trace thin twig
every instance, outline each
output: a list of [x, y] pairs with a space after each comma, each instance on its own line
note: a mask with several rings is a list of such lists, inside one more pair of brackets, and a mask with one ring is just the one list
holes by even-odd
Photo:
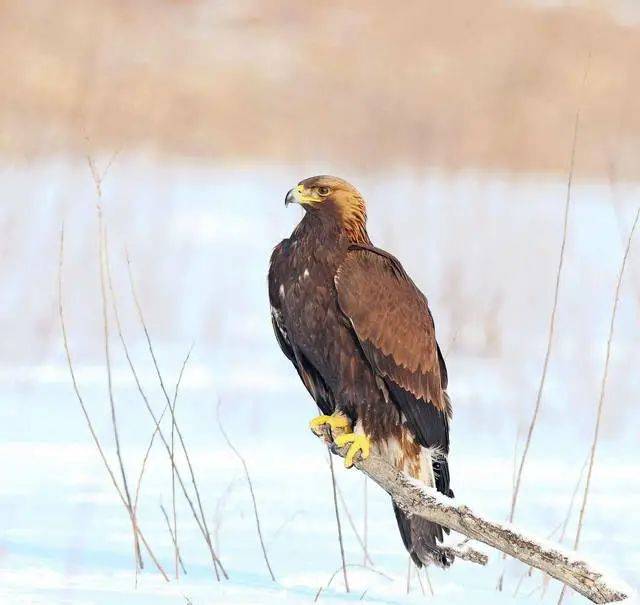
[[278, 538], [284, 529], [297, 518], [297, 517], [306, 513], [306, 511], [302, 510], [297, 510], [281, 523], [281, 525], [275, 530], [268, 543], [270, 547]]
[[[179, 580], [179, 561], [178, 538], [177, 513], [176, 508], [176, 476], [174, 467], [172, 463], [171, 468], [172, 502], [173, 524], [173, 533], [175, 537], [175, 553], [174, 560], [176, 580]], [[175, 459], [174, 443], [175, 429], [175, 410], [180, 386], [186, 366], [192, 353], [195, 343], [192, 344], [183, 362], [175, 388], [173, 400], [171, 408], [172, 414], [171, 445], [171, 458]]]
[[275, 583], [276, 579], [270, 564], [261, 529], [260, 521], [257, 503], [255, 494], [247, 463], [240, 453], [232, 443], [223, 426], [220, 414], [221, 400], [219, 400], [217, 407], [217, 419], [220, 430], [227, 444], [242, 464], [247, 482], [249, 488], [253, 506], [254, 513], [259, 540], [267, 568], [272, 579]]
[[338, 505], [337, 496], [337, 492], [335, 475], [333, 462], [333, 458], [330, 452], [328, 454], [332, 485], [334, 507], [337, 525], [338, 538], [340, 550], [345, 587], [347, 593], [351, 592], [350, 591], [348, 580], [347, 570], [342, 533], [342, 530]]
[[[548, 539], [554, 539], [559, 532], [560, 534], [558, 541], [561, 545], [564, 541], [567, 527], [569, 523], [575, 502], [584, 473], [587, 467], [589, 457], [587, 456], [575, 485], [565, 517], [555, 529], [548, 535]], [[525, 578], [532, 575], [533, 568], [529, 567], [521, 576], [514, 591], [513, 596], [517, 596]], [[541, 598], [544, 598], [550, 578], [547, 574], [543, 574], [542, 583], [543, 589]]]
[[366, 564], [367, 560], [373, 565], [373, 562], [368, 552], [368, 479], [365, 475], [364, 480], [364, 511], [363, 518], [364, 516], [363, 539], [363, 564]]
[[174, 548], [179, 566], [181, 567], [183, 574], [187, 573], [183, 562], [181, 556], [175, 534], [172, 529], [170, 520], [164, 506], [160, 503], [160, 508], [162, 512], [166, 522], [167, 526]]
[[219, 497], [216, 503], [214, 518], [213, 538], [216, 550], [220, 552], [219, 536], [222, 523], [224, 508], [238, 477], [234, 477], [228, 484], [223, 492]]
[[[606, 353], [599, 398], [597, 408], [597, 412], [586, 480], [574, 544], [574, 550], [579, 547], [584, 521], [597, 448], [606, 390], [616, 318], [623, 278], [633, 239], [640, 217], [640, 207], [638, 207], [628, 238], [616, 285], [606, 348]], [[557, 605], [562, 603], [567, 588], [563, 586]]]
[[406, 582], [406, 594], [409, 595], [411, 590], [411, 578], [412, 562], [413, 564], [410, 554], [408, 557], [407, 571]]
[[[581, 106], [576, 111], [574, 126], [570, 164], [565, 200], [562, 236], [554, 289], [553, 305], [548, 328], [547, 346], [533, 413], [528, 428], [523, 451], [521, 456], [512, 497], [508, 521], [513, 523], [522, 480], [523, 473], [537, 420], [539, 415], [546, 378], [554, 340], [556, 318], [564, 259], [568, 233], [569, 216], [575, 160], [580, 121]], [[502, 590], [505, 571], [504, 566], [498, 582], [497, 590]], [[583, 86], [586, 82], [589, 67], [590, 55], [584, 75]]]
[[[175, 463], [175, 459], [171, 454], [170, 446], [160, 427], [160, 422], [152, 408], [145, 392], [134, 364], [125, 338], [120, 319], [115, 292], [111, 289], [113, 309], [119, 338], [124, 351], [127, 362], [135, 382], [138, 391], [144, 403], [146, 408], [154, 422], [155, 430], [160, 437], [174, 469], [184, 496], [189, 506], [198, 527], [202, 534], [211, 556], [213, 562], [214, 570], [217, 579], [220, 580], [219, 565], [226, 579], [228, 577], [226, 572], [222, 566], [213, 548], [208, 530], [200, 517], [188, 492], [178, 468]], [[170, 406], [166, 403], [163, 413]]]
[[[365, 565], [357, 564], [347, 564], [346, 567], [351, 568], [356, 568], [363, 569], [370, 572], [374, 573], [388, 581], [393, 581], [393, 578], [383, 572], [371, 567]], [[317, 602], [320, 596], [323, 591], [329, 589], [334, 580], [339, 573], [343, 571], [343, 567], [341, 566], [335, 571], [334, 571], [326, 585], [320, 587], [318, 590], [314, 599], [314, 602]]]
[[124, 494], [130, 514], [134, 539], [134, 553], [136, 564], [139, 569], [144, 569], [137, 533], [136, 510], [133, 506], [121, 451], [113, 387], [110, 352], [110, 343], [105, 274], [105, 253], [107, 236], [103, 221], [101, 198], [99, 198], [97, 209], [98, 217], [99, 269], [103, 327], [104, 351], [107, 380], [108, 395], [111, 414], [112, 427], [116, 449], [116, 454], [122, 480]]
[[424, 568], [424, 572], [431, 595], [431, 596], [435, 596], [435, 593], [433, 588], [428, 570], [425, 566]]
[[426, 594], [422, 580], [420, 572], [420, 570], [416, 565], [415, 570], [417, 579], [423, 596], [426, 596]]
[[[147, 327], [142, 308], [137, 295], [131, 269], [131, 263], [128, 253], [126, 255], [128, 274], [131, 292], [137, 311], [139, 320], [143, 329], [147, 344], [160, 385], [172, 415], [172, 423], [178, 436], [185, 458], [196, 497], [199, 511], [199, 517], [183, 484], [170, 449], [148, 400], [141, 389], [140, 383], [125, 346], [125, 353], [133, 372], [138, 388], [142, 395], [148, 410], [152, 416], [169, 456], [177, 477], [202, 533], [211, 555], [217, 580], [220, 580], [218, 567], [226, 580], [228, 576], [214, 549], [195, 475], [189, 454], [179, 425], [175, 420], [171, 406], [171, 400], [166, 389], [155, 353], [149, 331]], [[120, 329], [121, 339], [124, 347], [124, 340]]]
[[[80, 406], [93, 441], [97, 449], [104, 466], [115, 489], [122, 503], [129, 512], [125, 498], [108, 461], [99, 439], [95, 430], [79, 388], [73, 365], [69, 344], [64, 315], [63, 294], [63, 281], [62, 277], [63, 271], [64, 247], [64, 225], [61, 230], [59, 255], [58, 278], [58, 312], [61, 328], [66, 359], [75, 394]], [[170, 581], [168, 576], [158, 561], [146, 540], [139, 526], [136, 524], [136, 530], [141, 541], [158, 570], [166, 581]]]
[[353, 519], [348, 508], [344, 497], [338, 483], [336, 481], [336, 487], [340, 502], [346, 515], [349, 522], [351, 528], [359, 543], [363, 550], [364, 556], [364, 562], [365, 566], [368, 563], [374, 566], [374, 563], [368, 554], [365, 544], [360, 536], [359, 532], [358, 532]]

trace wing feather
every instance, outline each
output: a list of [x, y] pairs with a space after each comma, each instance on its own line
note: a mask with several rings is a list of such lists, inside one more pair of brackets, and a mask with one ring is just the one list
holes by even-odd
[[406, 422], [420, 445], [440, 451], [433, 463], [437, 489], [447, 495], [452, 495], [449, 485], [449, 474], [446, 456], [449, 450], [449, 419], [451, 412], [450, 402], [444, 390], [448, 379], [444, 360], [436, 341], [434, 323], [425, 297], [406, 274], [397, 260], [378, 248], [358, 246], [350, 251], [335, 277], [339, 307], [349, 321], [365, 356], [378, 376], [383, 380], [392, 399], [402, 412]]

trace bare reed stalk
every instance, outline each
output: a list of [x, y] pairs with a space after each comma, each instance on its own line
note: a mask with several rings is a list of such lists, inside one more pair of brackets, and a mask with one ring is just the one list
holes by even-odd
[[411, 578], [412, 560], [410, 555], [409, 554], [408, 561], [407, 569], [406, 584], [406, 594], [409, 595], [411, 590]]
[[113, 389], [110, 353], [110, 342], [105, 279], [105, 264], [104, 252], [106, 244], [106, 232], [104, 226], [102, 208], [102, 182], [108, 172], [115, 157], [114, 155], [100, 176], [91, 157], [87, 157], [88, 162], [96, 190], [97, 198], [96, 207], [98, 219], [98, 256], [103, 326], [104, 350], [107, 378], [107, 385], [113, 432], [119, 469], [122, 480], [123, 489], [130, 515], [134, 540], [134, 555], [136, 567], [136, 583], [138, 569], [143, 569], [144, 565], [141, 554], [137, 531], [136, 511], [133, 507], [122, 457]]
[[[129, 355], [128, 347], [125, 342], [120, 320], [115, 291], [113, 283], [110, 265], [108, 241], [105, 239], [104, 253], [107, 282], [112, 303], [112, 308], [120, 340], [123, 346], [127, 360], [136, 380], [137, 387], [143, 398], [147, 401], [146, 395], [142, 389], [141, 384], [137, 378], [137, 373]], [[150, 454], [158, 432], [158, 427], [156, 426], [153, 431], [152, 436], [145, 452], [137, 482], [134, 498], [134, 511], [137, 511], [142, 482]], [[169, 406], [166, 403], [157, 424], [161, 423]], [[182, 376], [182, 371], [181, 371], [177, 387], [180, 383]], [[183, 365], [183, 370], [186, 363], [186, 359]], [[189, 351], [188, 360], [191, 351]]]
[[356, 527], [353, 519], [347, 506], [346, 501], [340, 488], [338, 483], [336, 481], [336, 487], [340, 502], [346, 515], [349, 522], [351, 528], [355, 536], [363, 550], [364, 562], [364, 566], [368, 563], [374, 567], [374, 563], [369, 555], [367, 551], [366, 546], [358, 531]]
[[424, 570], [425, 578], [426, 578], [429, 589], [431, 596], [435, 596], [435, 594], [430, 578], [429, 573], [427, 568], [425, 566]]
[[420, 569], [416, 567], [415, 569], [416, 573], [416, 576], [423, 596], [426, 596], [426, 594], [422, 580], [420, 572]]
[[[173, 468], [184, 496], [189, 506], [198, 527], [202, 534], [212, 559], [215, 574], [217, 579], [220, 580], [219, 566], [226, 580], [228, 577], [211, 543], [210, 535], [206, 526], [206, 521], [203, 523], [197, 511], [185, 485], [174, 458], [171, 454], [171, 450], [169, 444], [162, 431], [160, 425], [160, 421], [156, 416], [145, 392], [134, 364], [125, 338], [120, 319], [115, 291], [110, 283], [114, 317], [116, 321], [117, 332], [138, 391], [144, 403], [146, 408], [154, 422], [155, 432], [160, 438], [164, 446]], [[170, 406], [165, 404], [163, 415]]]
[[[625, 250], [617, 281], [612, 309], [606, 348], [606, 353], [601, 386], [597, 409], [597, 414], [590, 454], [589, 463], [576, 534], [573, 546], [576, 550], [579, 546], [588, 500], [598, 441], [606, 391], [615, 323], [623, 278], [633, 239], [640, 217], [640, 207], [638, 207], [627, 241]], [[566, 586], [563, 587], [558, 600], [558, 605], [562, 603], [566, 590]]]
[[138, 524], [134, 524], [131, 518], [131, 509], [127, 506], [127, 501], [118, 483], [114, 473], [109, 463], [93, 425], [83, 398], [80, 391], [73, 365], [69, 344], [64, 314], [63, 293], [63, 282], [64, 240], [64, 226], [61, 230], [59, 254], [58, 277], [58, 312], [61, 328], [66, 359], [74, 391], [94, 443], [109, 477], [123, 505], [127, 511], [137, 534], [154, 564], [165, 580], [169, 582], [169, 578], [156, 557], [145, 538]]
[[364, 503], [363, 542], [363, 564], [366, 564], [367, 560], [373, 565], [373, 562], [370, 557], [368, 551], [368, 479], [365, 475], [364, 480]]
[[171, 538], [178, 563], [181, 568], [184, 575], [187, 573], [183, 562], [181, 556], [179, 549], [178, 543], [175, 535], [172, 529], [170, 520], [164, 506], [160, 503], [160, 508], [162, 512], [167, 525], [167, 528]]
[[136, 291], [131, 268], [131, 262], [127, 252], [126, 256], [129, 282], [132, 295], [137, 311], [139, 320], [144, 332], [149, 352], [163, 393], [172, 415], [172, 424], [179, 439], [189, 472], [199, 510], [199, 517], [196, 511], [183, 483], [169, 445], [161, 430], [155, 415], [142, 389], [135, 369], [128, 353], [122, 333], [119, 328], [121, 340], [131, 369], [146, 406], [154, 421], [159, 434], [168, 454], [184, 494], [190, 506], [207, 545], [213, 562], [216, 578], [220, 581], [220, 573], [228, 580], [228, 575], [214, 549], [204, 510], [200, 493], [188, 450], [178, 423], [176, 422], [171, 405], [171, 400], [166, 389], [155, 353], [150, 335]]
[[338, 539], [339, 543], [343, 574], [346, 592], [349, 593], [350, 589], [348, 581], [347, 568], [345, 557], [341, 523], [337, 498], [337, 489], [332, 454], [329, 451], [329, 462], [332, 485], [333, 497], [335, 514], [337, 525]]
[[213, 539], [216, 546], [216, 550], [220, 551], [219, 539], [219, 535], [223, 517], [224, 508], [228, 498], [231, 493], [237, 478], [235, 476], [228, 484], [223, 492], [219, 497], [217, 501], [214, 516], [214, 520]]
[[[176, 503], [176, 477], [173, 463], [171, 466], [172, 483], [172, 502], [173, 524], [173, 530], [175, 550], [175, 555], [174, 559], [176, 580], [179, 580], [179, 564], [178, 533]], [[175, 451], [175, 410], [178, 397], [179, 389], [186, 366], [193, 350], [194, 345], [193, 343], [182, 365], [175, 388], [172, 406], [171, 451], [171, 458], [174, 459]]]
[[[142, 461], [140, 473], [138, 478], [134, 500], [134, 509], [137, 508], [143, 477], [146, 470], [147, 464], [155, 439], [158, 434], [158, 428], [156, 427], [153, 431]], [[175, 405], [175, 399], [177, 399], [177, 391], [179, 388], [184, 370], [187, 362], [191, 354], [191, 349], [183, 362], [183, 363], [176, 387], [176, 392], [174, 398], [174, 407]], [[169, 407], [166, 403], [158, 420], [160, 426]]]
[[[567, 527], [569, 523], [575, 502], [583, 476], [588, 464], [588, 456], [587, 456], [576, 482], [564, 520], [548, 535], [549, 539], [554, 539], [556, 535], [560, 532], [558, 542], [562, 544], [565, 536]], [[514, 591], [513, 596], [517, 596], [525, 578], [532, 575], [533, 568], [529, 567], [522, 575]], [[547, 587], [550, 579], [548, 575], [543, 575], [542, 593], [541, 598], [545, 596]]]
[[[580, 121], [580, 108], [578, 108], [575, 118], [569, 171], [565, 201], [562, 238], [555, 283], [553, 305], [549, 323], [547, 345], [542, 371], [532, 417], [529, 425], [513, 491], [508, 521], [513, 522], [522, 480], [523, 473], [541, 406], [543, 392], [554, 339], [555, 327], [563, 265], [564, 261], [568, 230], [570, 205], [577, 143]], [[503, 586], [505, 570], [504, 566], [498, 581], [497, 589], [501, 591]], [[585, 71], [585, 81], [589, 71]]]
[[274, 532], [272, 536], [269, 541], [269, 545], [271, 545], [277, 540], [279, 536], [285, 528], [288, 525], [294, 521], [300, 515], [306, 512], [302, 510], [297, 510], [284, 521], [281, 524]]
[[[357, 564], [347, 564], [347, 568], [356, 568], [363, 569], [367, 571], [371, 572], [389, 581], [393, 581], [393, 578], [383, 572], [371, 567], [365, 565]], [[329, 589], [331, 585], [339, 573], [340, 574], [343, 570], [342, 566], [335, 571], [333, 573], [325, 586], [321, 586], [318, 590], [314, 599], [314, 602], [317, 602], [320, 596], [323, 591]], [[366, 591], [360, 598], [361, 601]]]
[[257, 503], [252, 481], [246, 461], [237, 449], [232, 443], [225, 430], [220, 415], [221, 402], [219, 399], [216, 411], [219, 428], [226, 443], [242, 464], [249, 489], [252, 501], [257, 531], [264, 559], [268, 570], [272, 580], [276, 583], [276, 579], [270, 564], [266, 548], [261, 529], [260, 521]]
[[[133, 506], [121, 451], [112, 378], [109, 325], [105, 277], [105, 263], [106, 233], [103, 221], [101, 197], [99, 197], [97, 206], [98, 220], [99, 267], [101, 302], [102, 308], [104, 352], [106, 369], [108, 394], [113, 432], [116, 449], [116, 454], [122, 482], [124, 494], [130, 514], [134, 539], [134, 554], [137, 568], [143, 569], [144, 565], [141, 554], [137, 531], [136, 510]], [[100, 195], [99, 184], [96, 184]]]

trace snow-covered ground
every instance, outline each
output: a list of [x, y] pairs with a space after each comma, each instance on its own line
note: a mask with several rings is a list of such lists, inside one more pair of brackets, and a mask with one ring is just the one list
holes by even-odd
[[[204, 545], [183, 498], [178, 498], [178, 530], [187, 576], [166, 584], [148, 560], [135, 588], [130, 525], [92, 444], [65, 367], [55, 308], [58, 232], [63, 219], [66, 233], [65, 300], [72, 348], [80, 386], [110, 459], [115, 464], [102, 348], [95, 233], [95, 195], [84, 163], [61, 157], [24, 165], [2, 165], [0, 187], [1, 283], [0, 316], [0, 519], [0, 603], [110, 604], [311, 603], [340, 563], [326, 451], [305, 427], [315, 408], [271, 337], [265, 279], [270, 248], [289, 232], [300, 214], [283, 206], [284, 193], [300, 178], [316, 172], [341, 172], [334, 167], [218, 167], [121, 155], [104, 183], [104, 201], [117, 294], [134, 359], [155, 410], [164, 405], [127, 289], [123, 248], [126, 243], [165, 380], [172, 390], [184, 356], [195, 339], [195, 348], [182, 383], [177, 414], [195, 466], [208, 522], [231, 580], [217, 583]], [[559, 241], [565, 185], [563, 179], [399, 171], [380, 177], [347, 174], [370, 199], [371, 234], [376, 243], [395, 252], [429, 296], [448, 361], [455, 416], [452, 428], [452, 482], [458, 498], [501, 521], [507, 516], [517, 433], [521, 439], [533, 406], [545, 343]], [[615, 277], [634, 206], [640, 201], [636, 184], [582, 183], [575, 187], [555, 346], [516, 521], [530, 531], [547, 537], [563, 523], [589, 449]], [[640, 584], [640, 505], [638, 392], [640, 248], [635, 247], [623, 290], [601, 440], [581, 550], [635, 587]], [[369, 483], [367, 540], [376, 571], [362, 568], [363, 552], [343, 508], [342, 517], [351, 593], [346, 595], [340, 573], [318, 598], [319, 603], [417, 603], [425, 600], [414, 572], [407, 596], [407, 561], [387, 496]], [[526, 568], [509, 561], [504, 593], [494, 591], [503, 563], [494, 552], [486, 570], [458, 561], [450, 571], [428, 570], [434, 596], [421, 578], [430, 603], [510, 603]], [[113, 334], [115, 399], [129, 481], [134, 484], [153, 427]], [[171, 507], [171, 476], [166, 454], [159, 442], [154, 446], [141, 492], [139, 523], [165, 568], [172, 570], [171, 543], [159, 506]], [[215, 422], [218, 399], [226, 429], [249, 465], [261, 514], [263, 532], [277, 583], [270, 581], [257, 538], [250, 497], [239, 462], [225, 444]], [[364, 480], [357, 472], [338, 469], [338, 483], [359, 534], [364, 533]], [[537, 573], [523, 579], [516, 599], [540, 601], [542, 577]], [[559, 586], [551, 581], [542, 602], [556, 603]], [[573, 539], [578, 502], [574, 504], [564, 544]]]

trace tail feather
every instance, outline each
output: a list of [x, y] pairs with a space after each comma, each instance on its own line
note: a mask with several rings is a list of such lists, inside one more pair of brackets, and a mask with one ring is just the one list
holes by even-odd
[[437, 544], [443, 540], [443, 527], [433, 522], [417, 516], [409, 517], [393, 503], [394, 511], [403, 542], [413, 561], [419, 568], [432, 563], [439, 567], [448, 568], [454, 559]]
[[[402, 539], [405, 547], [418, 567], [432, 563], [439, 567], [446, 568], [452, 564], [454, 558], [442, 549], [440, 545], [443, 541], [443, 533], [449, 534], [449, 529], [418, 516], [409, 517], [393, 503], [394, 511]], [[445, 456], [433, 456], [430, 453], [433, 472], [432, 480], [438, 491], [449, 497], [455, 497], [451, 489], [448, 462]]]

